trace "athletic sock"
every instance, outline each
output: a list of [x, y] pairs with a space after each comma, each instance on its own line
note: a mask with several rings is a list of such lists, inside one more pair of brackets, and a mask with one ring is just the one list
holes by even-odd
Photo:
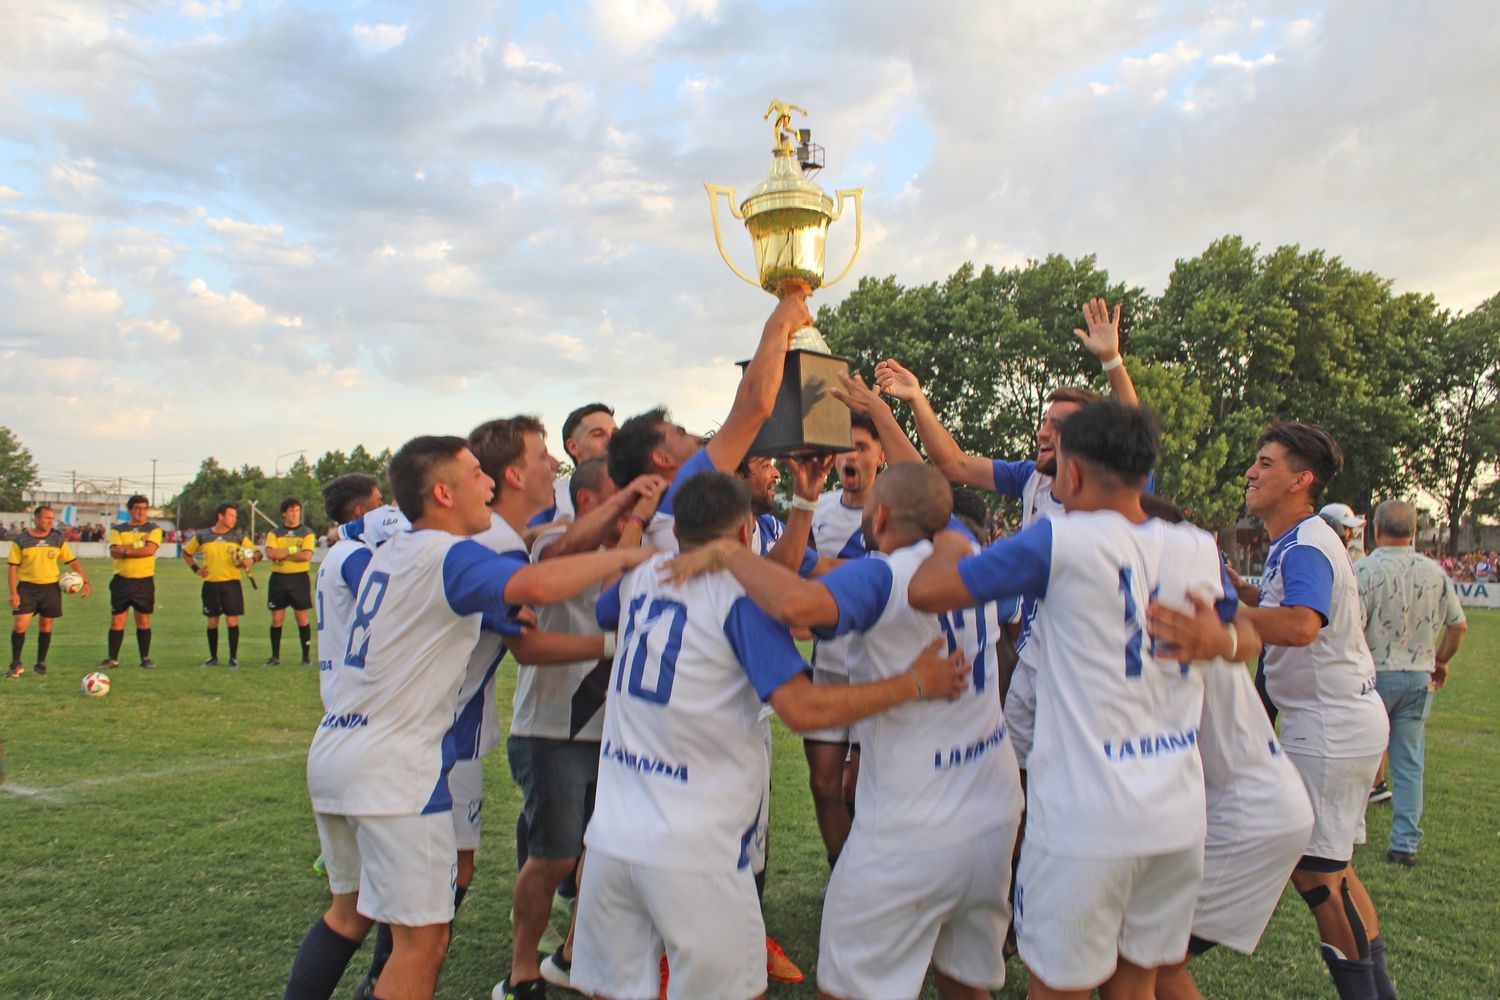
[[271, 657], [279, 659], [281, 643], [282, 639], [283, 627], [272, 625], [269, 630]]
[[124, 628], [119, 629], [110, 629], [108, 633], [108, 659], [112, 661], [117, 661], [123, 644], [124, 636]]
[[299, 638], [301, 649], [301, 657], [304, 662], [310, 660], [311, 633], [311, 624], [298, 625]]
[[150, 628], [138, 628], [136, 632], [137, 643], [140, 656], [142, 660], [148, 659], [151, 645], [152, 633]]
[[283, 1000], [326, 1000], [332, 996], [351, 958], [361, 945], [360, 941], [351, 941], [336, 933], [321, 917], [308, 931], [297, 952], [284, 993]]
[[49, 650], [52, 637], [50, 631], [41, 631], [38, 636], [38, 646], [37, 663], [45, 663]]
[[211, 627], [206, 629], [210, 659], [218, 659], [219, 635], [219, 629]]
[[1388, 971], [1385, 958], [1385, 944], [1383, 936], [1378, 935], [1369, 941], [1370, 958], [1373, 968], [1374, 983], [1377, 997], [1381, 1000], [1397, 1000], [1397, 993]]
[[1342, 1000], [1378, 1000], [1373, 971], [1373, 963], [1370, 957], [1359, 959], [1346, 959], [1336, 950], [1324, 944], [1320, 949], [1323, 960], [1328, 967], [1338, 996]]
[[239, 642], [239, 626], [235, 625], [227, 626], [229, 656], [231, 660], [236, 660]]
[[12, 663], [18, 663], [21, 661], [25, 643], [26, 633], [13, 631], [11, 636], [12, 656]]
[[389, 926], [381, 922], [376, 929], [376, 935], [371, 964], [367, 977], [373, 984], [377, 981], [391, 955], [393, 948], [393, 936]]

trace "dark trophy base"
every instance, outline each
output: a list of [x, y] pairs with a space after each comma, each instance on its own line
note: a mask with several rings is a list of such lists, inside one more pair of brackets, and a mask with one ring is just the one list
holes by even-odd
[[[829, 388], [837, 385], [836, 374], [849, 372], [849, 358], [794, 348], [787, 353], [784, 373], [773, 411], [749, 449], [749, 455], [755, 457], [803, 457], [849, 451], [852, 447], [849, 408], [828, 393]], [[742, 368], [748, 365], [747, 361], [739, 363]]]

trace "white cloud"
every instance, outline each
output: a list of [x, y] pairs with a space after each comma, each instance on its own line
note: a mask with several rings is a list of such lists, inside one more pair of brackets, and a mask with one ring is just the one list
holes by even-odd
[[355, 44], [362, 50], [368, 53], [379, 54], [387, 52], [403, 44], [408, 34], [409, 26], [405, 24], [400, 25], [381, 22], [372, 25], [361, 23], [354, 26], [351, 32]]
[[1277, 53], [1269, 52], [1254, 59], [1247, 59], [1236, 52], [1218, 54], [1212, 57], [1211, 63], [1216, 66], [1223, 66], [1232, 67], [1252, 72], [1273, 65], [1277, 62]]
[[0, 202], [4, 202], [20, 200], [24, 198], [23, 193], [10, 187], [0, 186]]
[[226, 295], [214, 292], [203, 278], [194, 278], [188, 283], [186, 305], [196, 316], [210, 324], [239, 327], [252, 327], [267, 324], [285, 328], [299, 328], [302, 322], [299, 316], [273, 314], [269, 309], [238, 290], [232, 290]]
[[240, 7], [240, 0], [181, 0], [178, 6], [181, 13], [190, 18], [203, 20], [217, 18], [228, 12], [237, 11]]

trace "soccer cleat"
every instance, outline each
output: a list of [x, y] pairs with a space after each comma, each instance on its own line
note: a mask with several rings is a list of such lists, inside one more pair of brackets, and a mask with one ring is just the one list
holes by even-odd
[[280, 666], [280, 661], [278, 657], [273, 656], [268, 658], [264, 661], [263, 666], [269, 667]]
[[301, 666], [306, 667], [310, 667], [312, 664], [309, 657], [303, 657], [301, 661]]
[[778, 943], [768, 935], [766, 939], [767, 961], [767, 976], [777, 982], [791, 984], [801, 983], [804, 979], [804, 974], [788, 957]]
[[101, 660], [98, 666], [98, 670], [110, 670], [118, 667], [118, 661], [114, 659], [106, 657], [105, 659]]
[[154, 669], [158, 666], [150, 657], [146, 657], [141, 660], [140, 665], [142, 669]]
[[1386, 856], [1388, 860], [1409, 869], [1415, 867], [1417, 862], [1417, 857], [1415, 853], [1391, 849], [1386, 852]]
[[1372, 804], [1389, 800], [1393, 797], [1387, 781], [1381, 781], [1369, 792], [1368, 802]]
[[25, 671], [23, 666], [20, 662], [12, 663], [6, 675], [6, 679], [17, 679], [23, 676]]
[[44, 662], [39, 662], [34, 665], [34, 673], [38, 676], [46, 676], [48, 672], [47, 664]]
[[239, 669], [239, 664], [237, 658], [230, 658], [227, 665], [229, 669]]
[[205, 668], [210, 667], [215, 667], [219, 665], [218, 657], [210, 657], [201, 663], [200, 666]]
[[491, 1000], [546, 1000], [546, 983], [541, 979], [533, 979], [512, 985], [508, 978], [495, 986], [492, 991]]
[[562, 950], [560, 946], [554, 953], [543, 960], [540, 965], [541, 976], [549, 984], [561, 987], [570, 987], [571, 981], [571, 963], [562, 956]]

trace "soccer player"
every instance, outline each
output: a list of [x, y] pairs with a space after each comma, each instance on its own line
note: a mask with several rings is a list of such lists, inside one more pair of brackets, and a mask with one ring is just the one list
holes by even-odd
[[[614, 410], [601, 401], [578, 407], [568, 414], [562, 426], [563, 446], [575, 469], [590, 458], [606, 456], [609, 441], [617, 428], [614, 419]], [[576, 514], [571, 497], [570, 476], [557, 476], [554, 485], [554, 500], [551, 506], [534, 516], [528, 526], [537, 526], [561, 519], [570, 519]]]
[[[316, 579], [318, 661], [321, 699], [326, 712], [332, 700], [332, 687], [337, 659], [342, 657], [354, 611], [354, 602], [374, 549], [360, 542], [341, 538], [331, 546], [320, 564]], [[333, 524], [342, 524], [359, 520], [367, 513], [380, 508], [383, 502], [377, 480], [370, 475], [352, 473], [337, 478], [324, 487], [322, 495], [326, 515]]]
[[280, 665], [280, 652], [286, 608], [291, 607], [298, 627], [302, 666], [310, 666], [311, 629], [308, 614], [312, 605], [311, 578], [311, 562], [316, 544], [316, 534], [302, 522], [302, 504], [297, 498], [289, 497], [280, 502], [280, 510], [283, 526], [267, 534], [264, 555], [273, 564], [267, 594], [267, 606], [271, 613], [269, 632], [271, 654], [264, 666]]
[[1196, 528], [1149, 519], [1140, 506], [1142, 487], [1159, 454], [1159, 431], [1151, 414], [1119, 402], [1103, 401], [1080, 408], [1059, 429], [1053, 490], [1067, 513], [1042, 520], [974, 556], [965, 537], [945, 532], [907, 588], [915, 608], [939, 613], [1010, 595], [1036, 597], [1036, 724], [1028, 768], [1027, 818], [1015, 893], [1017, 936], [1034, 999], [1085, 998], [1098, 986], [1106, 996], [1150, 997], [1157, 967], [1179, 962], [1186, 953], [1203, 865], [1206, 817], [1202, 767], [1196, 745], [1203, 702], [1202, 677], [1169, 648], [1145, 641], [1145, 617], [1150, 599], [1207, 613], [1210, 643], [1194, 643], [1188, 657], [1243, 659], [1238, 630], [1214, 538]]
[[498, 555], [472, 539], [492, 525], [488, 505], [495, 487], [461, 437], [419, 437], [405, 444], [391, 460], [391, 489], [414, 530], [397, 534], [374, 554], [363, 579], [344, 654], [337, 665], [332, 702], [313, 740], [308, 763], [308, 781], [333, 897], [328, 912], [311, 927], [296, 955], [285, 992], [287, 1000], [329, 997], [374, 920], [392, 925], [394, 948], [376, 987], [375, 997], [431, 997], [443, 959], [453, 914], [457, 858], [448, 775], [458, 694], [485, 615], [503, 614], [508, 606], [559, 601], [650, 556], [650, 549], [589, 554], [534, 567]]
[[[228, 635], [228, 667], [238, 669], [239, 617], [245, 612], [241, 574], [262, 557], [247, 533], [236, 527], [237, 511], [232, 503], [222, 503], [215, 508], [215, 525], [195, 532], [181, 548], [182, 557], [192, 571], [204, 580], [201, 592], [203, 613], [206, 617], [209, 656], [201, 666], [218, 666], [219, 622], [221, 615], [226, 619]], [[201, 566], [194, 558], [199, 551], [203, 554]]]
[[152, 637], [150, 617], [154, 610], [154, 575], [157, 552], [163, 540], [162, 528], [148, 520], [149, 502], [147, 496], [136, 494], [127, 501], [128, 521], [114, 523], [110, 530], [109, 548], [114, 570], [109, 586], [111, 615], [106, 659], [100, 662], [100, 669], [112, 669], [117, 666], [123, 642], [127, 615], [133, 611], [141, 668], [152, 669], [157, 665], [149, 656]]
[[941, 473], [922, 463], [895, 464], [879, 475], [863, 507], [864, 532], [877, 548], [866, 558], [848, 561], [816, 581], [805, 581], [728, 541], [716, 541], [682, 557], [672, 566], [679, 578], [693, 568], [726, 567], [756, 603], [781, 624], [850, 637], [850, 683], [899, 676], [927, 643], [941, 639], [971, 662], [973, 688], [955, 703], [904, 704], [858, 724], [866, 765], [859, 773], [859, 810], [825, 901], [819, 954], [820, 996], [847, 998], [918, 996], [929, 965], [935, 965], [940, 996], [981, 1000], [1005, 983], [1002, 949], [1008, 924], [1011, 855], [1023, 808], [1019, 774], [995, 690], [998, 679], [994, 640], [1000, 630], [994, 605], [939, 616], [912, 610], [905, 595], [910, 577], [932, 551], [931, 538], [951, 520], [951, 489]]
[[1272, 425], [1260, 438], [1257, 455], [1247, 471], [1246, 508], [1262, 520], [1272, 540], [1258, 594], [1241, 592], [1254, 605], [1243, 610], [1265, 641], [1264, 672], [1266, 692], [1281, 714], [1281, 744], [1306, 783], [1316, 820], [1308, 850], [1292, 872], [1292, 883], [1314, 914], [1320, 937], [1320, 951], [1341, 998], [1395, 997], [1384, 959], [1385, 945], [1374, 904], [1351, 865], [1355, 846], [1364, 841], [1364, 816], [1369, 791], [1387, 741], [1390, 726], [1376, 687], [1374, 663], [1364, 636], [1362, 604], [1343, 540], [1316, 512], [1317, 497], [1342, 467], [1342, 449], [1323, 429], [1299, 422]]
[[91, 587], [81, 565], [60, 531], [54, 529], [55, 513], [49, 505], [41, 505], [35, 509], [33, 527], [12, 537], [9, 549], [9, 597], [14, 617], [11, 642], [12, 660], [6, 679], [17, 679], [25, 674], [22, 658], [27, 630], [34, 615], [41, 616], [34, 673], [45, 677], [53, 624], [63, 613], [61, 596], [59, 564], [64, 564], [84, 578], [82, 597], [89, 597]]
[[[659, 957], [664, 947], [671, 967], [669, 998], [752, 998], [766, 992], [764, 925], [755, 894], [750, 855], [764, 801], [766, 759], [759, 706], [766, 700], [793, 730], [847, 724], [921, 697], [956, 698], [968, 681], [960, 657], [942, 655], [936, 642], [900, 675], [860, 686], [814, 685], [787, 630], [774, 622], [726, 574], [709, 574], [676, 587], [659, 578], [665, 555], [657, 555], [605, 591], [598, 604], [598, 622], [620, 636], [610, 679], [594, 819], [587, 829], [588, 861], [583, 872], [572, 978], [574, 990], [614, 997], [654, 997], [659, 987]], [[731, 475], [704, 471], [677, 485], [674, 527], [684, 553], [722, 537], [748, 546], [751, 519], [748, 486]]]
[[[785, 358], [792, 334], [813, 322], [805, 300], [811, 289], [802, 282], [788, 282], [784, 294], [763, 327], [761, 340], [740, 381], [730, 413], [709, 442], [672, 422], [663, 407], [629, 418], [610, 439], [608, 453], [610, 476], [621, 487], [646, 474], [655, 474], [674, 484], [702, 471], [734, 472], [743, 460], [760, 429], [772, 412], [784, 370]], [[676, 552], [678, 544], [672, 529], [672, 490], [670, 486], [649, 524], [644, 527], [644, 541], [660, 549]]]

